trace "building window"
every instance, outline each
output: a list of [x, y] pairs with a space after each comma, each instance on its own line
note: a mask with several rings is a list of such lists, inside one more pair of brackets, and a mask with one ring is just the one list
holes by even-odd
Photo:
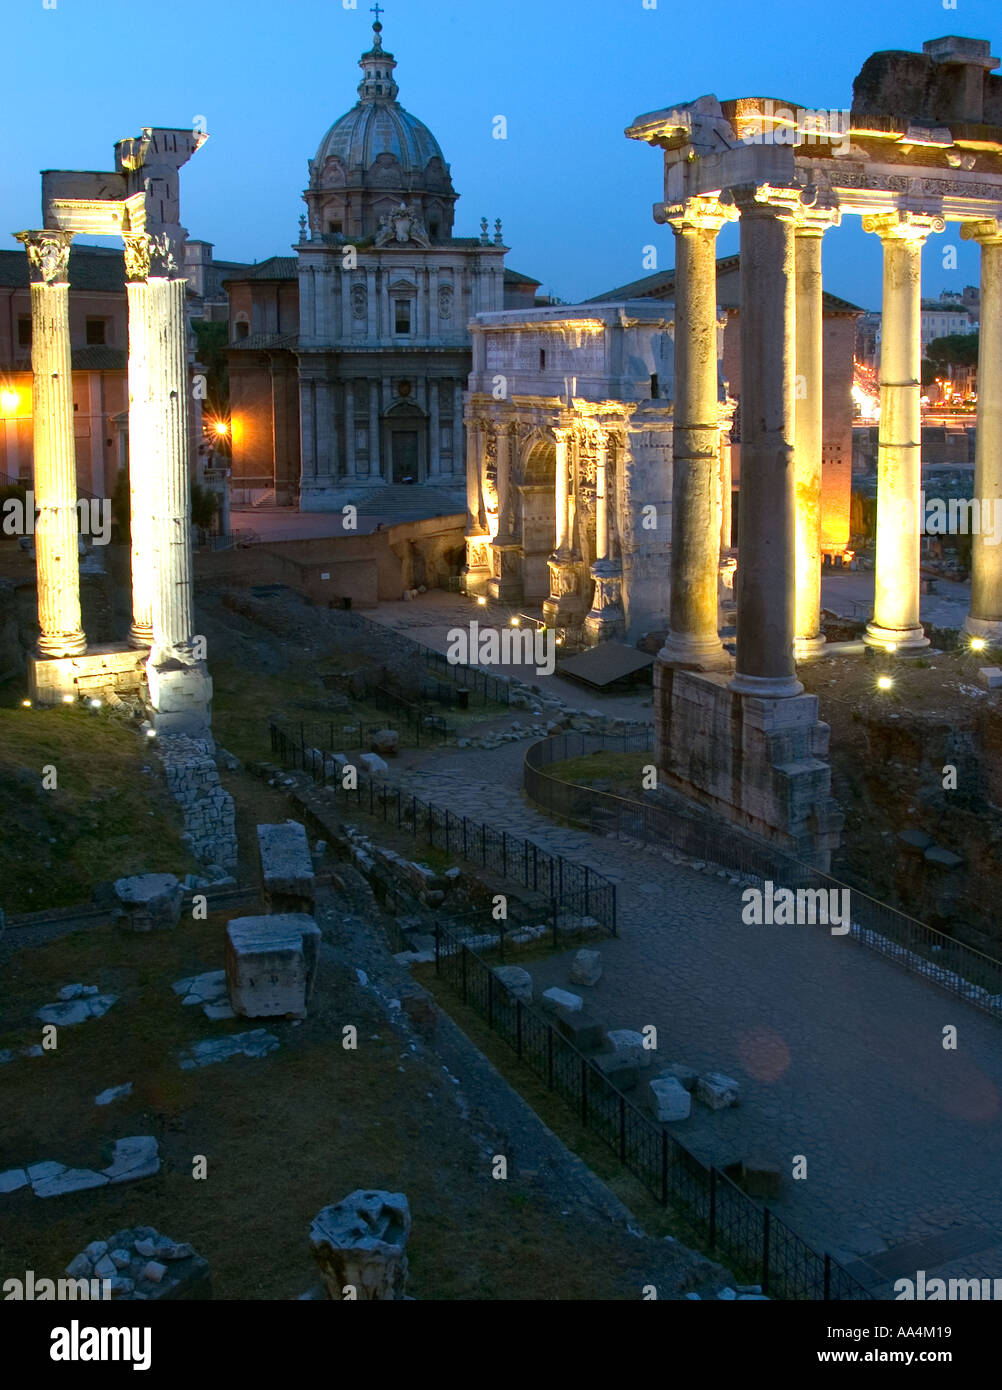
[[21, 347], [30, 347], [32, 340], [32, 322], [30, 316], [19, 316], [18, 321], [18, 345]]
[[86, 323], [86, 346], [97, 346], [106, 344], [106, 320], [98, 318], [87, 318]]
[[409, 334], [411, 329], [410, 300], [394, 300], [395, 314], [395, 334]]
[[653, 373], [650, 377], [651, 399], [657, 399], [659, 394], [659, 382], [657, 373]]
[[540, 370], [544, 370], [546, 366], [546, 353], [544, 349], [539, 349], [539, 366]]
[[340, 234], [343, 230], [343, 223], [340, 221], [328, 221], [328, 231], [332, 234]]
[[249, 324], [245, 321], [238, 321], [235, 326], [236, 332], [236, 337], [238, 340], [245, 339], [249, 336]]

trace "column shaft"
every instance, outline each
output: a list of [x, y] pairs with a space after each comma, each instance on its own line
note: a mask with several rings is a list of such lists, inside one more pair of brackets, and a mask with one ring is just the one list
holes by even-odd
[[554, 554], [561, 559], [567, 558], [569, 521], [568, 466], [567, 450], [568, 446], [567, 434], [563, 431], [555, 431], [555, 543]]
[[498, 529], [495, 539], [497, 545], [510, 543], [510, 470], [512, 437], [508, 429], [500, 428], [496, 435], [496, 488], [498, 500]]
[[440, 415], [440, 381], [436, 378], [430, 378], [427, 383], [429, 426], [427, 473], [437, 475], [441, 473], [441, 438]]
[[598, 440], [596, 459], [596, 537], [595, 560], [604, 560], [608, 554], [608, 519], [606, 490], [607, 472], [607, 442], [603, 433]]
[[898, 222], [879, 228], [883, 249], [883, 285], [875, 577], [874, 613], [864, 639], [872, 646], [894, 650], [928, 646], [920, 622], [921, 441], [921, 251], [924, 235], [909, 234], [909, 222]]
[[823, 355], [822, 324], [822, 230], [809, 227], [796, 229], [795, 240], [796, 316], [796, 371], [794, 457], [795, 505], [795, 653], [804, 658], [824, 645], [821, 629], [821, 546]]
[[51, 657], [77, 656], [86, 650], [80, 607], [76, 474], [69, 319], [69, 285], [64, 281], [31, 284], [33, 397], [34, 497], [36, 510], [35, 539], [40, 656]]
[[356, 474], [356, 448], [354, 415], [355, 393], [355, 380], [349, 379], [344, 382], [344, 420], [345, 442], [345, 481], [354, 481]]
[[964, 628], [973, 635], [993, 639], [996, 644], [1002, 639], [1002, 553], [997, 526], [1002, 507], [1002, 236], [997, 225], [994, 234], [981, 238], [981, 293], [978, 380], [978, 407], [974, 487], [974, 498], [980, 502], [980, 531], [972, 537], [971, 608]]
[[803, 692], [794, 669], [794, 524], [795, 504], [793, 451], [795, 342], [794, 229], [790, 210], [748, 197], [741, 202], [741, 483], [737, 585], [737, 638], [736, 673], [730, 688], [748, 694], [783, 697]]
[[378, 380], [374, 378], [369, 380], [369, 469], [370, 477], [375, 478], [381, 477], [382, 471], [380, 428], [380, 411], [379, 398], [380, 384]]
[[718, 636], [719, 515], [718, 511], [719, 459], [717, 327], [715, 246], [720, 220], [705, 219], [685, 208], [672, 222], [676, 248], [675, 333], [675, 415], [673, 461], [671, 574], [669, 634], [659, 656], [660, 661], [700, 669], [727, 668], [730, 663]]
[[149, 332], [152, 320], [144, 300], [150, 288], [146, 281], [131, 281], [127, 283], [129, 350], [128, 370], [129, 414], [128, 428], [129, 452], [132, 612], [129, 642], [136, 647], [150, 647], [153, 638], [152, 617], [154, 594], [154, 576], [152, 546], [152, 523], [150, 410], [151, 404]]

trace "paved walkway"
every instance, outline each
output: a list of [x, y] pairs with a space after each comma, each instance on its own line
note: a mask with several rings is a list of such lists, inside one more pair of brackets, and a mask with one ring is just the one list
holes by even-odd
[[[582, 831], [558, 827], [526, 802], [518, 789], [525, 744], [511, 744], [488, 754], [436, 749], [419, 768], [402, 772], [410, 790], [595, 867], [618, 882], [620, 937], [603, 943], [604, 977], [588, 994], [588, 1007], [612, 1027], [658, 1026], [660, 1058], [732, 1074], [742, 1085], [741, 1107], [714, 1113], [695, 1105], [693, 1118], [672, 1130], [704, 1159], [723, 1164], [750, 1153], [773, 1154], [789, 1173], [795, 1154], [807, 1157], [807, 1179], [788, 1182], [777, 1211], [802, 1237], [846, 1263], [889, 1250], [880, 1267], [885, 1278], [913, 1277], [920, 1267], [944, 1277], [1002, 1277], [1002, 1030], [998, 1023], [845, 937], [833, 937], [822, 927], [753, 927], [742, 923], [740, 889], [723, 879], [669, 864], [660, 856]], [[570, 953], [532, 965], [538, 990], [566, 982]], [[958, 1050], [943, 1050], [942, 1029], [950, 1023], [958, 1028]]]
[[[823, 570], [822, 583], [822, 606], [843, 617], [868, 618], [872, 613], [874, 597], [874, 573], [870, 571], [833, 570]], [[961, 583], [943, 578], [936, 578], [937, 593], [920, 595], [920, 619], [942, 628], [960, 628], [970, 608], [971, 592], [970, 583]]]

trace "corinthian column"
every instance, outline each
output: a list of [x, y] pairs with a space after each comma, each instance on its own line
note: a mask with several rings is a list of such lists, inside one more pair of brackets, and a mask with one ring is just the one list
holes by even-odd
[[152, 645], [147, 671], [155, 728], [183, 732], [197, 736], [208, 734], [211, 684], [194, 631], [191, 538], [190, 486], [188, 460], [188, 383], [185, 312], [186, 279], [174, 277], [175, 262], [166, 238], [145, 248], [156, 260], [135, 301], [141, 320], [138, 330], [147, 348], [149, 477], [150, 529], [154, 579], [152, 614]]
[[719, 510], [719, 447], [716, 270], [716, 237], [729, 213], [715, 199], [694, 198], [664, 211], [663, 218], [675, 233], [675, 412], [672, 483], [672, 534], [669, 633], [657, 659], [664, 663], [698, 670], [729, 669], [730, 660], [718, 636]]
[[815, 654], [826, 644], [821, 629], [821, 584], [822, 438], [823, 434], [822, 239], [824, 232], [838, 220], [838, 212], [817, 213], [808, 210], [795, 230], [796, 364], [794, 471], [796, 501], [795, 518], [795, 571], [796, 575], [795, 654], [799, 660]]
[[921, 249], [930, 230], [944, 230], [944, 218], [903, 212], [864, 216], [863, 229], [878, 234], [883, 245], [883, 283], [874, 614], [863, 639], [868, 645], [891, 651], [917, 650], [928, 645], [920, 621], [921, 469]]
[[622, 567], [620, 561], [610, 557], [608, 494], [608, 436], [605, 430], [599, 429], [596, 443], [596, 532], [595, 559], [591, 566], [591, 575], [594, 582], [592, 606], [584, 621], [585, 635], [594, 643], [622, 634], [624, 626], [624, 616], [621, 599], [622, 589]]
[[964, 225], [960, 235], [981, 245], [981, 297], [978, 377], [978, 406], [973, 498], [980, 499], [980, 529], [972, 539], [972, 583], [971, 608], [963, 626], [969, 634], [1002, 644], [1002, 552], [997, 526], [1002, 507], [1002, 221], [991, 219]]
[[795, 298], [794, 287], [794, 227], [801, 191], [745, 185], [732, 190], [740, 211], [741, 305], [741, 464], [737, 587], [737, 637], [736, 672], [730, 687], [742, 693], [772, 697], [794, 696], [803, 692], [794, 667], [795, 590], [794, 537], [795, 496], [794, 475]]
[[550, 595], [543, 603], [543, 618], [548, 626], [566, 627], [581, 617], [582, 602], [578, 590], [578, 571], [574, 561], [572, 549], [569, 477], [569, 447], [572, 431], [559, 425], [552, 430], [555, 442], [555, 547], [548, 561], [550, 577]]
[[128, 426], [129, 452], [132, 618], [129, 634], [131, 646], [150, 648], [153, 638], [152, 618], [154, 585], [152, 546], [152, 500], [150, 488], [151, 443], [150, 428], [151, 394], [148, 331], [151, 320], [145, 301], [149, 288], [147, 281], [150, 266], [149, 237], [144, 233], [123, 234], [129, 315], [129, 353], [128, 364], [129, 420]]
[[16, 238], [25, 244], [31, 277], [33, 399], [34, 497], [38, 514], [35, 529], [38, 618], [40, 631], [37, 648], [40, 657], [55, 658], [80, 655], [87, 649], [80, 608], [76, 474], [69, 319], [68, 261], [73, 232], [44, 230], [19, 232]]

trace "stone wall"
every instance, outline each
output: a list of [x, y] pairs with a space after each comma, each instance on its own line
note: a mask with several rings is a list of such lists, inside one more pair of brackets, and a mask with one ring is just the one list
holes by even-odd
[[221, 785], [210, 742], [181, 735], [161, 735], [156, 742], [162, 762], [168, 790], [182, 808], [185, 827], [182, 837], [199, 860], [229, 869], [237, 864], [237, 851], [234, 802]]

